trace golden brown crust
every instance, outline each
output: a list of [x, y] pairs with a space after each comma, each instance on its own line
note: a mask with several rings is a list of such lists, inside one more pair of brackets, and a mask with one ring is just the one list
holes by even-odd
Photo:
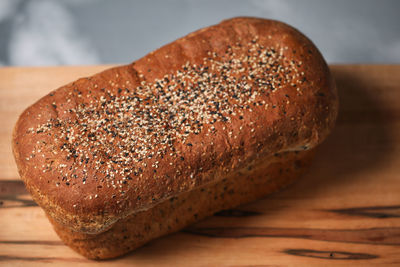
[[88, 258], [95, 259], [106, 259], [121, 256], [160, 236], [177, 231], [220, 210], [232, 208], [238, 205], [256, 200], [285, 186], [297, 179], [308, 168], [314, 155], [313, 150], [298, 152], [290, 152], [275, 156], [272, 164], [265, 162], [255, 166], [251, 166], [211, 185], [199, 188], [158, 204], [151, 209], [131, 215], [115, 223], [111, 229], [99, 234], [85, 234], [72, 231], [49, 218], [61, 239], [74, 250]]
[[[252, 18], [235, 18], [198, 31], [165, 46], [129, 65], [113, 68], [88, 78], [84, 78], [60, 88], [41, 99], [22, 113], [16, 125], [13, 137], [13, 150], [21, 177], [37, 202], [54, 220], [76, 231], [95, 233], [104, 231], [119, 219], [150, 208], [171, 198], [213, 182], [248, 165], [258, 159], [265, 159], [278, 152], [314, 147], [324, 139], [333, 126], [337, 113], [337, 98], [335, 86], [326, 64], [316, 47], [298, 31], [287, 25], [276, 21]], [[125, 114], [135, 114], [137, 121], [129, 122]], [[129, 142], [129, 137], [143, 137]], [[190, 107], [198, 108], [195, 113], [191, 113]], [[242, 71], [235, 60], [244, 65]], [[182, 81], [178, 79], [180, 72], [183, 76]], [[169, 97], [169, 85], [173, 88]], [[208, 104], [209, 99], [217, 103]], [[188, 99], [179, 99], [182, 95]], [[155, 138], [153, 129], [157, 129]], [[123, 127], [118, 129], [119, 122]], [[187, 119], [185, 113], [190, 113]]]

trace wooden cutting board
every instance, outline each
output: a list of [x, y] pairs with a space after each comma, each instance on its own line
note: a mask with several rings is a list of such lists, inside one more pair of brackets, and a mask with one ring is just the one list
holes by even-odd
[[177, 233], [154, 241], [125, 257], [100, 263], [87, 260], [62, 244], [54, 232], [41, 209], [31, 200], [18, 176], [11, 152], [10, 139], [14, 123], [23, 109], [53, 89], [77, 78], [95, 73], [110, 66], [78, 67], [19, 68], [0, 68], [0, 147], [2, 154], [0, 161], [0, 265], [43, 265], [55, 262], [57, 266], [68, 265], [132, 265], [148, 266], [175, 265], [194, 266], [198, 265], [227, 266], [285, 265], [382, 264], [400, 264], [400, 65], [336, 65], [330, 67], [337, 81], [341, 104], [337, 125], [332, 134], [319, 149], [314, 163], [309, 173], [289, 188], [259, 201], [218, 214]]

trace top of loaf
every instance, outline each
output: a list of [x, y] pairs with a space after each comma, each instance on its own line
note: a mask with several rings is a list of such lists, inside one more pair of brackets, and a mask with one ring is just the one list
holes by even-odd
[[310, 148], [321, 142], [332, 127], [337, 114], [337, 98], [334, 84], [324, 60], [314, 45], [298, 31], [281, 22], [252, 18], [234, 18], [196, 32], [163, 47], [128, 65], [110, 69], [90, 77], [77, 80], [50, 93], [24, 111], [16, 125], [13, 138], [14, 153], [21, 176], [37, 202], [56, 220], [76, 230], [87, 232], [100, 232], [123, 216], [149, 208], [166, 199], [221, 178], [223, 174], [239, 169], [257, 158], [284, 151]]

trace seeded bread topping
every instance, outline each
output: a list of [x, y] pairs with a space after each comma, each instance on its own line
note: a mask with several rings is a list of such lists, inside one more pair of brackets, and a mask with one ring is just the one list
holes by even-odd
[[49, 94], [30, 107], [21, 116], [14, 131], [14, 151], [21, 175], [34, 197], [54, 220], [75, 230], [93, 233], [103, 231], [120, 219], [137, 212], [149, 209], [168, 199], [215, 182], [252, 164], [272, 158], [275, 153], [312, 148], [321, 142], [333, 126], [337, 111], [337, 98], [334, 84], [323, 58], [309, 40], [289, 26], [273, 21], [248, 18], [237, 18], [193, 33], [166, 46], [129, 65], [114, 68], [67, 85]]
[[[88, 179], [96, 179], [99, 173], [104, 179], [106, 186], [116, 189], [115, 194], [125, 195], [124, 185], [136, 176], [143, 177], [143, 169], [152, 168], [156, 180], [158, 166], [166, 154], [183, 161], [183, 155], [174, 145], [177, 140], [188, 147], [193, 145], [187, 141], [190, 134], [199, 135], [203, 130], [207, 136], [216, 133], [215, 123], [229, 124], [234, 120], [243, 120], [245, 112], [257, 107], [265, 109], [277, 107], [266, 103], [268, 96], [280, 88], [289, 86], [301, 96], [300, 86], [305, 79], [304, 72], [299, 73], [297, 68], [303, 63], [284, 58], [284, 52], [288, 47], [274, 48], [264, 47], [255, 40], [244, 46], [238, 43], [233, 47], [229, 46], [222, 56], [209, 51], [209, 57], [204, 59], [201, 65], [192, 65], [188, 62], [174, 74], [166, 75], [162, 79], [151, 82], [142, 81], [140, 86], [132, 89], [128, 82], [115, 93], [105, 88], [98, 89], [98, 85], [94, 84], [92, 89], [104, 92], [99, 98], [93, 98], [89, 103], [81, 102], [76, 107], [62, 111], [74, 116], [52, 118], [47, 122], [29, 130], [30, 134], [49, 134], [59, 146], [52, 147], [53, 154], [64, 153], [66, 162], [70, 161], [71, 165], [64, 164], [54, 165], [51, 159], [41, 166], [42, 172], [55, 170], [60, 174], [53, 181], [58, 187], [62, 182], [67, 186], [78, 183], [85, 184]], [[26, 160], [39, 156], [43, 149], [38, 140], [38, 145]], [[93, 168], [99, 172], [93, 177], [88, 176], [87, 168]], [[229, 137], [236, 139], [242, 127], [239, 127], [239, 132], [228, 131]], [[288, 95], [286, 105], [290, 105], [290, 99]], [[84, 98], [90, 99], [90, 91]], [[78, 91], [78, 99], [83, 95]], [[81, 166], [78, 174], [76, 166]], [[256, 125], [249, 132], [254, 132]], [[146, 159], [154, 159], [151, 163]], [[97, 197], [90, 194], [89, 198]], [[55, 110], [57, 105], [53, 103]]]

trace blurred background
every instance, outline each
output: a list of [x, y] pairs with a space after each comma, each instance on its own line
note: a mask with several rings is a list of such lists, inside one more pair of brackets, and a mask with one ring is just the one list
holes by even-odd
[[329, 63], [400, 63], [400, 0], [340, 0], [336, 1], [306, 0], [250, 0], [246, 1], [232, 0], [115, 0], [0, 0], [0, 65], [10, 66], [69, 65], [115, 63], [128, 63], [163, 45], [202, 27], [217, 23], [224, 19], [236, 16], [254, 16], [281, 20], [294, 26], [311, 38], [321, 51]]

